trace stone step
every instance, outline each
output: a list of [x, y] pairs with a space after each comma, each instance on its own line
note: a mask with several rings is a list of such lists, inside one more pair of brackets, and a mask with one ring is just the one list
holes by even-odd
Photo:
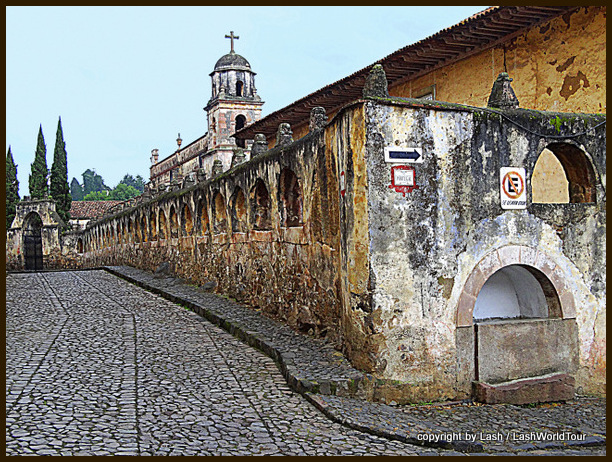
[[566, 401], [574, 398], [575, 392], [575, 378], [566, 373], [552, 373], [546, 375], [519, 379], [507, 382], [492, 384], [481, 382], [473, 382], [472, 385], [474, 400], [489, 404], [526, 404], [543, 402]]

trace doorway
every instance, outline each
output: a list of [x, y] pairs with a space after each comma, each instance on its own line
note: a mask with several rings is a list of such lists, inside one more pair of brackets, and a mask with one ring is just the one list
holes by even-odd
[[23, 235], [23, 243], [25, 263], [25, 269], [28, 270], [38, 271], [43, 269], [42, 235], [42, 228], [43, 224], [39, 214], [33, 213], [24, 219], [25, 223]]

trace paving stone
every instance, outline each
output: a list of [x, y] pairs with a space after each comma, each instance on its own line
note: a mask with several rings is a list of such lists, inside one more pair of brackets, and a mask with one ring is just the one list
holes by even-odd
[[[380, 417], [390, 418], [390, 429], [410, 423], [425, 425], [430, 433], [488, 425], [497, 420], [520, 432], [539, 426], [550, 431], [583, 432], [586, 446], [537, 446], [533, 451], [519, 451], [516, 447], [506, 452], [513, 455], [543, 452], [547, 454], [605, 455], [605, 400], [578, 400], [559, 407], [500, 409], [494, 406], [456, 406], [453, 413], [444, 408], [416, 407], [392, 407], [328, 396], [325, 401], [293, 392], [272, 359], [199, 316], [166, 299], [124, 281], [104, 270], [7, 274], [6, 337], [6, 366], [7, 388], [6, 415], [7, 455], [52, 453], [66, 455], [414, 455], [419, 453], [456, 455], [459, 451], [419, 445], [393, 439], [389, 429], [380, 432]], [[154, 280], [171, 291], [175, 299], [186, 298], [193, 304], [201, 304], [229, 322], [240, 322], [251, 334], [270, 340], [269, 354], [291, 351], [295, 376], [326, 383], [355, 376], [356, 372], [344, 361], [339, 367], [324, 358], [335, 350], [224, 299], [168, 278]], [[146, 273], [123, 267], [119, 270], [146, 281]], [[8, 400], [19, 391], [21, 399]]]

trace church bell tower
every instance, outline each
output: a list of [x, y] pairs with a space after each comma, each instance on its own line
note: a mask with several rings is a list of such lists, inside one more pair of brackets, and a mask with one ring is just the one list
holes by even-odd
[[246, 155], [246, 160], [250, 159], [250, 147], [253, 141], [236, 140], [231, 136], [239, 129], [260, 119], [263, 102], [257, 94], [255, 83], [255, 77], [256, 73], [252, 71], [250, 63], [243, 57], [234, 51], [234, 40], [240, 38], [232, 32], [224, 37], [231, 39], [231, 51], [219, 59], [210, 75], [212, 80], [212, 95], [205, 108], [207, 112], [208, 124], [209, 148], [215, 159], [221, 159], [223, 163], [223, 169], [227, 171], [230, 167], [235, 147], [243, 148]]

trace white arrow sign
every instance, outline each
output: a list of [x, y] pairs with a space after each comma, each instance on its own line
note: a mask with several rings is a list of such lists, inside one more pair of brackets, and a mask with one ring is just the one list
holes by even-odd
[[389, 163], [421, 163], [425, 160], [422, 154], [422, 148], [412, 147], [384, 147], [385, 161]]

